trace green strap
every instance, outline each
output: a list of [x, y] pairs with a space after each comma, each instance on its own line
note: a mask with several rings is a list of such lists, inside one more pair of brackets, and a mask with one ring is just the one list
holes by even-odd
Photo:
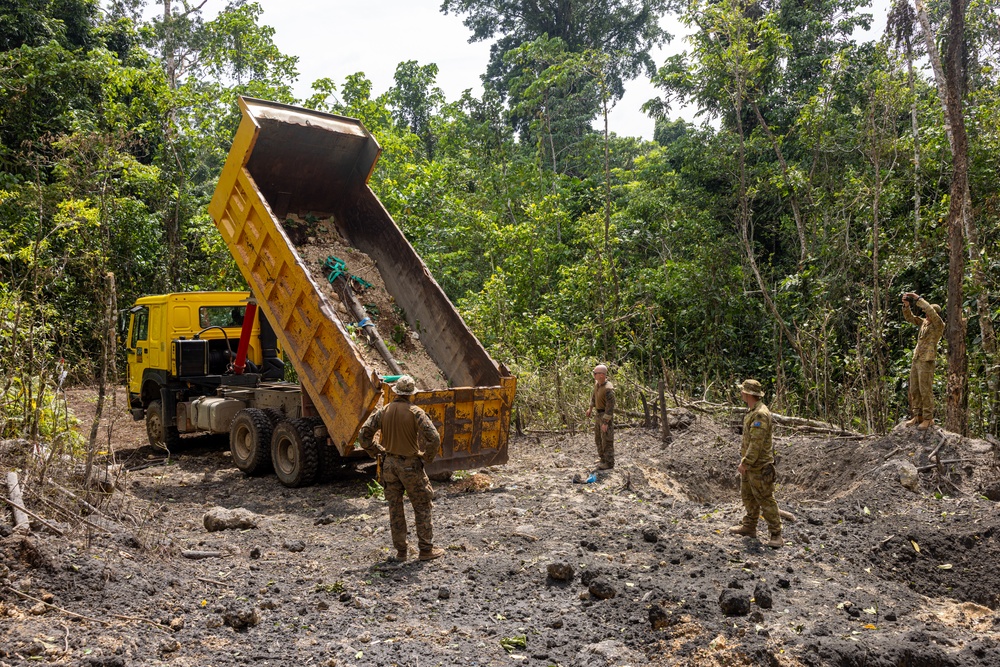
[[332, 285], [338, 278], [343, 277], [350, 282], [356, 283], [360, 289], [366, 289], [372, 287], [372, 284], [357, 276], [348, 273], [345, 261], [332, 256], [328, 256], [323, 266], [329, 271], [328, 276], [328, 280]]

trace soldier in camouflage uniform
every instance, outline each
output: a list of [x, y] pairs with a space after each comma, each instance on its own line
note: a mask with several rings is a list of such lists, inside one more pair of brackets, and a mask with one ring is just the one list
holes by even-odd
[[613, 421], [615, 402], [614, 388], [611, 382], [607, 380], [608, 369], [606, 365], [600, 364], [595, 367], [592, 372], [595, 382], [586, 416], [590, 418], [594, 414], [594, 428], [595, 442], [600, 460], [598, 469], [603, 470], [613, 469], [615, 463], [614, 442], [614, 430]]
[[763, 395], [760, 383], [755, 380], [745, 380], [740, 386], [741, 397], [748, 407], [743, 423], [741, 458], [738, 470], [741, 477], [741, 496], [746, 512], [741, 524], [729, 528], [730, 533], [756, 538], [758, 520], [761, 512], [769, 527], [770, 539], [763, 544], [779, 549], [784, 543], [781, 535], [782, 525], [774, 495], [776, 476], [772, 437], [772, 419], [770, 411], [761, 399]]
[[[394, 385], [395, 400], [372, 414], [361, 428], [359, 438], [361, 447], [373, 457], [384, 456], [382, 467], [382, 480], [385, 498], [388, 503], [392, 541], [397, 552], [395, 560], [404, 561], [407, 557], [407, 529], [403, 501], [404, 489], [409, 497], [414, 513], [420, 560], [431, 560], [444, 555], [444, 550], [433, 546], [433, 532], [431, 514], [433, 491], [423, 466], [432, 462], [438, 452], [440, 437], [431, 420], [421, 408], [411, 404], [411, 396], [417, 391], [412, 377], [403, 374]], [[373, 439], [376, 431], [381, 431], [381, 443], [374, 443]], [[419, 449], [422, 440], [424, 450]]]
[[[903, 311], [904, 318], [909, 322], [920, 327], [917, 344], [914, 350], [909, 379], [909, 398], [911, 417], [904, 425], [911, 426], [919, 423], [918, 428], [924, 430], [933, 425], [934, 402], [933, 387], [934, 369], [937, 352], [937, 345], [944, 332], [945, 324], [940, 316], [941, 306], [932, 305], [915, 293], [907, 292], [902, 295]], [[910, 300], [922, 309], [926, 317], [922, 318], [911, 313]]]

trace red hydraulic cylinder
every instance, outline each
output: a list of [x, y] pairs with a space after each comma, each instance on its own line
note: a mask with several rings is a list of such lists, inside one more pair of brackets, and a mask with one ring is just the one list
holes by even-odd
[[233, 366], [233, 371], [235, 375], [243, 375], [246, 365], [246, 361], [249, 344], [257, 309], [257, 305], [255, 300], [251, 298], [248, 302], [245, 310], [237, 353]]

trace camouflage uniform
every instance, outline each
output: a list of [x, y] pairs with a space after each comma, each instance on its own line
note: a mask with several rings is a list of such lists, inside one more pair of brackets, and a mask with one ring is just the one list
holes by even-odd
[[[384, 495], [388, 504], [392, 542], [400, 557], [405, 558], [407, 551], [407, 527], [403, 503], [403, 494], [405, 489], [413, 508], [420, 554], [429, 554], [433, 549], [433, 532], [431, 514], [433, 491], [423, 466], [432, 462], [438, 452], [440, 437], [431, 420], [422, 409], [410, 403], [406, 395], [373, 412], [362, 427], [359, 436], [361, 447], [372, 456], [385, 455], [382, 468]], [[381, 429], [381, 444], [373, 443], [374, 434]], [[420, 441], [424, 444], [425, 449], [421, 452]]]
[[[593, 411], [595, 443], [601, 463], [613, 467], [615, 462], [614, 441], [614, 428], [613, 419], [615, 404], [614, 388], [610, 380], [605, 380], [601, 385], [595, 384], [590, 401], [590, 405]], [[607, 431], [602, 431], [601, 424], [607, 424]]]
[[740, 464], [746, 466], [746, 473], [741, 476], [741, 496], [746, 512], [742, 524], [750, 533], [755, 534], [759, 517], [762, 513], [772, 536], [780, 535], [782, 527], [774, 494], [776, 475], [774, 460], [772, 436], [772, 418], [769, 409], [762, 401], [758, 401], [752, 409], [744, 416]]
[[937, 354], [937, 345], [944, 332], [945, 323], [938, 313], [937, 308], [921, 298], [915, 302], [925, 313], [924, 319], [912, 313], [908, 302], [904, 302], [903, 311], [904, 318], [909, 322], [920, 327], [917, 344], [914, 350], [909, 380], [909, 391], [908, 396], [912, 418], [927, 421], [933, 421], [934, 406], [933, 383], [935, 362]]

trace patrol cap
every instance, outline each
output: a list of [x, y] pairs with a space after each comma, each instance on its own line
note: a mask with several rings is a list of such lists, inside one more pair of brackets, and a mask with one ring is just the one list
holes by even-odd
[[608, 372], [608, 367], [604, 364], [600, 364], [595, 366], [591, 374], [602, 373], [607, 376]]
[[737, 386], [742, 392], [753, 396], [762, 397], [763, 393], [761, 385], [757, 380], [747, 379]]
[[416, 393], [415, 381], [410, 375], [402, 375], [395, 383], [393, 387], [394, 393], [401, 396], [407, 396]]

